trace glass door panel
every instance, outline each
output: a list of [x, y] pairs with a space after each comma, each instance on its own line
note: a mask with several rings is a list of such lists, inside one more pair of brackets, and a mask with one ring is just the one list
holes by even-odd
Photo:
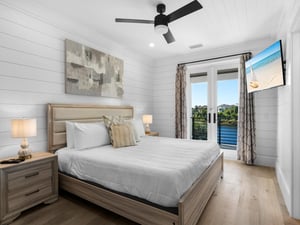
[[207, 77], [202, 77], [202, 79], [198, 79], [198, 83], [193, 83], [191, 84], [192, 94], [192, 115], [191, 119], [192, 125], [192, 139], [205, 140], [207, 140], [207, 98], [207, 92], [208, 88]]
[[238, 108], [238, 77], [237, 70], [228, 70], [228, 72], [218, 73], [217, 80], [217, 104], [218, 118], [217, 135], [217, 139], [219, 144], [222, 149], [227, 149], [236, 150], [237, 142], [237, 130]]

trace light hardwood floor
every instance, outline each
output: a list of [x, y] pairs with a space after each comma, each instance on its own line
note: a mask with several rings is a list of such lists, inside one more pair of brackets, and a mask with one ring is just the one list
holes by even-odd
[[[288, 216], [277, 182], [274, 169], [266, 167], [247, 166], [240, 162], [234, 161], [226, 160], [224, 166], [224, 178], [219, 184], [202, 215], [197, 225], [294, 225], [300, 225], [300, 221], [294, 220]], [[65, 192], [61, 192], [59, 199], [56, 203], [49, 205], [41, 205], [26, 211], [16, 220], [10, 225], [107, 225], [135, 225], [137, 224], [85, 201]]]

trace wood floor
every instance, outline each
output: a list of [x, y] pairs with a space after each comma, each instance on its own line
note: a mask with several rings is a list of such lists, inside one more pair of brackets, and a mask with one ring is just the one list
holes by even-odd
[[[265, 167], [247, 166], [239, 162], [226, 160], [224, 167], [224, 178], [219, 184], [214, 194], [208, 204], [197, 225], [293, 225], [300, 225], [300, 221], [295, 220], [289, 217], [282, 199], [275, 176], [274, 169]], [[51, 205], [41, 205], [22, 213], [20, 217], [14, 221], [11, 225], [106, 225], [135, 225], [137, 224], [110, 212], [83, 200], [66, 192], [61, 192], [59, 200]]]

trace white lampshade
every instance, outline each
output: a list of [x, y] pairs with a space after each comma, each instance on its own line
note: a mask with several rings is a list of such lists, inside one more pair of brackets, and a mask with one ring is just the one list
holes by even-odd
[[18, 152], [19, 158], [24, 160], [32, 157], [31, 152], [31, 150], [27, 147], [29, 147], [29, 143], [28, 142], [27, 137], [32, 137], [37, 135], [37, 124], [36, 119], [13, 119], [11, 122], [11, 133], [12, 137], [18, 138], [22, 138], [22, 143], [21, 141], [20, 149]]
[[11, 133], [12, 137], [19, 138], [23, 138], [36, 136], [37, 134], [37, 126], [36, 119], [13, 119], [11, 122]]
[[143, 123], [146, 124], [152, 124], [152, 115], [143, 115]]
[[155, 28], [155, 32], [159, 34], [164, 34], [168, 32], [168, 26], [164, 25], [156, 25]]

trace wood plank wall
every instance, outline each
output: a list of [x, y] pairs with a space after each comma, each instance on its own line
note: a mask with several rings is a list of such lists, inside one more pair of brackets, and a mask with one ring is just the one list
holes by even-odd
[[[10, 138], [10, 119], [24, 117], [32, 117], [37, 118], [38, 130], [38, 135], [29, 139], [32, 151], [46, 151], [47, 142], [46, 115], [47, 103], [74, 103], [116, 105], [121, 104], [135, 106], [135, 117], [140, 117], [145, 113], [152, 113], [152, 60], [112, 41], [93, 30], [85, 26], [73, 23], [70, 19], [60, 17], [50, 10], [45, 9], [37, 3], [28, 4], [24, 1], [13, 1], [5, 0], [0, 2], [0, 126], [0, 157], [15, 155], [18, 150], [21, 140]], [[79, 96], [65, 94], [64, 53], [64, 42], [65, 38], [70, 39], [120, 58], [124, 60], [124, 95], [122, 99], [112, 98]]]

